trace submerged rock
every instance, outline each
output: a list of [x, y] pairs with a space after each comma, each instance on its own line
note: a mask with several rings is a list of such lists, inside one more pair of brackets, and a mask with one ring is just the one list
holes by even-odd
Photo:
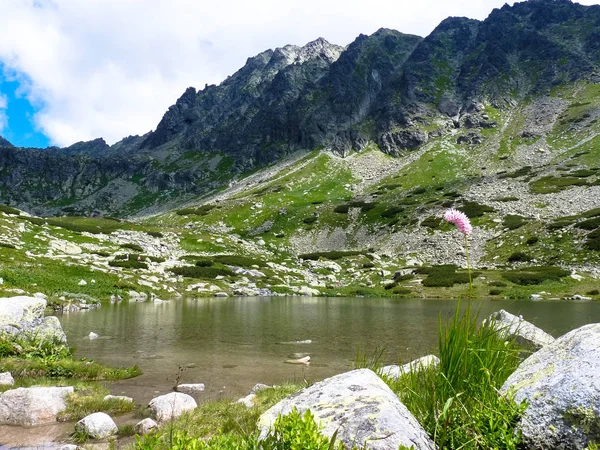
[[492, 324], [497, 331], [508, 338], [514, 338], [517, 344], [522, 347], [531, 350], [536, 351], [548, 344], [553, 343], [555, 338], [529, 322], [504, 310], [499, 311], [491, 314], [485, 323]]
[[572, 331], [537, 351], [524, 361], [506, 381], [501, 390], [503, 393], [514, 389], [516, 402], [528, 401], [528, 405], [519, 423], [526, 449], [553, 449], [560, 450], [585, 448], [589, 443], [600, 439], [600, 379], [600, 324], [590, 324]]
[[4, 392], [0, 397], [0, 424], [28, 426], [45, 424], [55, 422], [59, 413], [63, 412], [66, 408], [66, 398], [69, 394], [74, 392], [73, 387], [31, 387], [29, 388], [18, 388]]
[[195, 409], [198, 405], [192, 396], [182, 393], [175, 392], [157, 397], [151, 400], [149, 404], [149, 408], [152, 414], [159, 423], [171, 420], [181, 415], [183, 412]]
[[425, 369], [431, 367], [436, 367], [439, 365], [440, 361], [438, 357], [434, 355], [427, 355], [402, 366], [392, 365], [382, 367], [379, 373], [383, 376], [394, 379], [398, 379], [401, 375], [409, 373], [414, 370], [416, 371]]
[[435, 446], [425, 431], [392, 391], [375, 373], [367, 369], [358, 369], [329, 378], [304, 389], [280, 402], [261, 415], [258, 425], [263, 439], [268, 435], [270, 428], [280, 414], [287, 415], [295, 408], [302, 414], [309, 408], [316, 421], [324, 426], [323, 435], [332, 436], [337, 430], [337, 439], [350, 447], [355, 446], [379, 450], [396, 449], [401, 445], [417, 450], [428, 449], [434, 450]]
[[97, 412], [87, 416], [79, 421], [75, 426], [75, 429], [85, 434], [94, 439], [103, 439], [116, 434], [118, 430], [117, 426], [113, 420], [108, 414], [101, 412]]

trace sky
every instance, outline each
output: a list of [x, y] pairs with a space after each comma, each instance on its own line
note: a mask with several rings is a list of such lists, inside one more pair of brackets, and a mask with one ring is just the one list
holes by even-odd
[[[67, 146], [79, 141], [102, 137], [110, 144], [130, 135], [147, 133], [155, 128], [165, 112], [190, 85], [201, 89], [207, 84], [217, 84], [243, 66], [247, 58], [267, 49], [291, 44], [302, 45], [319, 37], [340, 45], [347, 45], [360, 34], [370, 34], [383, 27], [423, 36], [429, 34], [441, 20], [449, 16], [464, 16], [482, 20], [494, 9], [507, 2], [497, 0], [171, 0], [0, 0], [0, 134], [15, 145], [28, 147]], [[581, 4], [598, 4], [600, 0], [581, 0]]]

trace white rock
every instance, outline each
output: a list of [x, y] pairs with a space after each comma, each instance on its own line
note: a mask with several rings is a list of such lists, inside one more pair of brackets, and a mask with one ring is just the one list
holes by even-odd
[[151, 400], [149, 404], [150, 411], [159, 423], [167, 421], [180, 416], [183, 412], [195, 409], [197, 405], [196, 401], [190, 396], [186, 394], [177, 392], [167, 394], [157, 397]]
[[141, 435], [146, 434], [154, 430], [158, 427], [158, 425], [153, 419], [149, 418], [146, 418], [136, 424], [135, 427], [135, 433]]
[[14, 379], [11, 374], [10, 372], [3, 372], [5, 373], [0, 373], [0, 385], [3, 386], [10, 386], [14, 385]]
[[120, 396], [110, 395], [106, 395], [104, 398], [104, 400], [119, 400], [127, 402], [133, 403], [133, 398], [126, 396]]
[[254, 406], [254, 401], [256, 397], [256, 394], [250, 393], [250, 394], [244, 397], [237, 400], [236, 403], [241, 404], [242, 404], [248, 408], [250, 408]]
[[227, 297], [229, 296], [226, 292], [220, 291], [214, 294], [215, 297]]
[[434, 355], [427, 355], [402, 366], [392, 365], [382, 367], [379, 373], [382, 375], [392, 379], [398, 379], [401, 375], [409, 373], [412, 371], [416, 371], [438, 366], [440, 361], [438, 357]]
[[265, 384], [259, 383], [258, 383], [254, 385], [250, 392], [251, 394], [255, 394], [263, 390], [271, 388], [272, 387]]
[[101, 412], [97, 412], [87, 416], [79, 421], [75, 426], [76, 430], [83, 432], [93, 439], [103, 439], [116, 434], [118, 430], [117, 426], [113, 420], [108, 414]]
[[202, 383], [196, 383], [194, 384], [180, 384], [175, 387], [176, 391], [191, 395], [196, 394], [197, 394], [204, 391], [206, 386]]
[[99, 335], [94, 332], [90, 332], [88, 336], [89, 339], [91, 340], [99, 338]]
[[553, 342], [555, 338], [534, 325], [520, 317], [515, 316], [504, 310], [499, 311], [491, 314], [489, 318], [483, 323], [493, 323], [496, 330], [507, 337], [514, 338], [517, 344], [525, 348], [535, 351]]
[[80, 280], [78, 284], [79, 286], [83, 286], [87, 285], [87, 282], [86, 281], [82, 279], [83, 280]]
[[367, 448], [377, 450], [397, 449], [400, 445], [417, 450], [432, 450], [436, 447], [425, 431], [392, 391], [375, 373], [367, 369], [359, 369], [329, 378], [304, 389], [276, 404], [259, 418], [260, 437], [264, 439], [268, 434], [270, 428], [280, 414], [288, 415], [294, 407], [302, 414], [309, 408], [315, 417], [315, 421], [323, 426], [322, 434], [330, 437], [337, 431], [337, 440], [350, 447], [354, 445], [361, 448], [366, 444]]
[[18, 388], [4, 392], [0, 397], [0, 424], [28, 426], [38, 425], [56, 422], [57, 415], [66, 409], [66, 397], [74, 391], [73, 387], [31, 387], [29, 388]]

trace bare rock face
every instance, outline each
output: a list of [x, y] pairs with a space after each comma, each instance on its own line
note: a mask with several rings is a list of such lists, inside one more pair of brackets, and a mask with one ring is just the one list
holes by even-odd
[[152, 414], [159, 423], [171, 420], [179, 416], [184, 412], [192, 410], [196, 408], [197, 404], [193, 397], [184, 393], [175, 392], [157, 397], [151, 400], [149, 404], [149, 408]]
[[526, 359], [506, 381], [501, 390], [503, 393], [514, 389], [516, 402], [528, 401], [528, 405], [519, 424], [526, 449], [552, 449], [561, 450], [586, 448], [590, 442], [600, 441], [600, 365], [600, 324], [590, 324], [572, 331], [545, 346]]
[[309, 408], [316, 421], [324, 426], [322, 433], [327, 436], [332, 436], [337, 430], [337, 438], [346, 445], [378, 450], [397, 449], [400, 445], [417, 450], [436, 448], [434, 444], [422, 427], [384, 382], [373, 371], [366, 369], [358, 369], [323, 380], [288, 397], [271, 408], [260, 417], [258, 425], [263, 439], [267, 436], [271, 427], [279, 415], [288, 415], [295, 407], [302, 414]]
[[503, 335], [510, 338], [514, 338], [517, 344], [524, 348], [535, 351], [555, 341], [555, 338], [529, 322], [511, 314], [504, 310], [499, 311], [491, 314], [487, 322], [493, 325], [496, 330]]
[[29, 388], [20, 388], [6, 391], [0, 397], [0, 424], [28, 426], [38, 425], [51, 423], [56, 421], [58, 414], [66, 409], [66, 398], [68, 394], [73, 393], [73, 387], [31, 387]]
[[108, 414], [101, 412], [97, 412], [87, 416], [79, 421], [75, 426], [76, 429], [86, 434], [93, 439], [103, 439], [116, 434], [118, 430], [117, 426], [113, 420]]

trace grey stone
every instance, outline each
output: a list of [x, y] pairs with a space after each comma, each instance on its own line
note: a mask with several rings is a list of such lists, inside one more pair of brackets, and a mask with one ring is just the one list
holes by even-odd
[[556, 339], [542, 330], [529, 322], [504, 310], [499, 311], [491, 314], [484, 323], [488, 323], [493, 324], [494, 328], [508, 338], [514, 338], [517, 344], [527, 349], [535, 351], [551, 343]]
[[11, 374], [10, 372], [3, 372], [5, 373], [0, 373], [0, 385], [5, 386], [10, 385], [10, 386], [14, 385], [14, 379]]
[[151, 400], [149, 404], [149, 409], [158, 422], [164, 422], [180, 416], [183, 412], [195, 409], [197, 405], [196, 401], [190, 396], [186, 394], [177, 392], [167, 394], [157, 397]]
[[74, 391], [73, 387], [31, 387], [29, 388], [18, 388], [4, 392], [0, 397], [0, 424], [28, 426], [45, 424], [55, 422], [58, 414], [66, 409], [66, 397]]
[[79, 421], [75, 426], [76, 430], [83, 432], [93, 439], [103, 439], [115, 435], [118, 430], [117, 426], [113, 420], [108, 414], [101, 412], [97, 412], [87, 416]]
[[175, 390], [183, 393], [193, 395], [193, 394], [197, 394], [204, 391], [206, 386], [202, 383], [194, 383], [192, 384], [180, 384], [176, 386]]
[[519, 424], [526, 448], [533, 449], [553, 449], [560, 450], [585, 448], [590, 441], [598, 441], [600, 437], [600, 376], [600, 324], [590, 324], [572, 331], [545, 346], [521, 363], [517, 369], [506, 381], [501, 390], [505, 393], [514, 389], [516, 402], [528, 401], [528, 405]]
[[6, 333], [10, 335], [22, 337], [30, 339], [49, 340], [66, 343], [66, 336], [57, 318], [53, 316], [44, 317], [44, 312], [47, 304], [45, 298], [37, 297], [18, 296], [16, 297], [0, 298], [0, 333]]
[[410, 370], [420, 370], [431, 367], [437, 367], [440, 361], [438, 357], [434, 355], [428, 355], [421, 358], [415, 360], [402, 366], [395, 365], [391, 365], [382, 367], [379, 373], [383, 376], [394, 379], [398, 379], [401, 375], [412, 372]]
[[254, 385], [254, 387], [250, 390], [250, 394], [255, 394], [263, 390], [268, 389], [272, 387], [265, 384], [259, 383], [258, 383]]
[[136, 424], [135, 427], [135, 432], [140, 435], [146, 434], [150, 432], [158, 427], [158, 424], [152, 419], [150, 418], [146, 418]]
[[364, 445], [369, 449], [383, 450], [396, 449], [401, 445], [408, 447], [414, 446], [415, 450], [434, 449], [435, 445], [421, 426], [385, 383], [373, 371], [366, 369], [358, 369], [329, 378], [304, 389], [280, 402], [261, 415], [258, 424], [263, 439], [267, 436], [270, 428], [280, 414], [287, 415], [295, 408], [302, 414], [309, 408], [316, 421], [323, 425], [323, 434], [331, 437], [337, 430], [337, 438], [350, 447], [356, 444], [360, 449]]
[[250, 393], [250, 394], [244, 397], [237, 400], [236, 403], [241, 404], [242, 404], [248, 408], [250, 408], [254, 406], [254, 401], [256, 398], [256, 394], [252, 393]]
[[126, 396], [119, 396], [111, 395], [107, 395], [102, 399], [107, 400], [119, 400], [133, 403], [133, 398]]

